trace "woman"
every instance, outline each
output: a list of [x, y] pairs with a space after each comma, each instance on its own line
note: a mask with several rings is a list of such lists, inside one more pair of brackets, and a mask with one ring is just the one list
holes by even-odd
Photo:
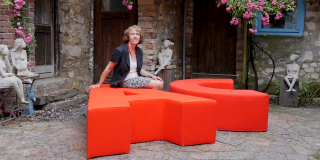
[[[298, 78], [298, 75], [300, 67], [295, 61], [300, 57], [297, 55], [293, 54], [290, 56], [290, 60], [291, 64], [288, 64], [287, 67], [287, 76], [285, 78], [286, 83], [288, 84], [289, 88], [287, 91], [287, 92], [296, 91], [293, 87]], [[292, 81], [290, 84], [290, 80]]]
[[117, 86], [129, 88], [149, 88], [159, 90], [163, 90], [163, 81], [161, 78], [151, 74], [146, 71], [142, 68], [143, 62], [143, 50], [136, 46], [143, 43], [143, 37], [142, 32], [140, 26], [134, 25], [128, 28], [124, 33], [124, 38], [123, 38], [126, 43], [116, 48], [111, 55], [111, 59], [102, 74], [99, 83], [91, 86], [91, 88], [99, 88], [109, 74], [112, 69], [115, 69], [110, 83], [110, 87], [117, 87]]

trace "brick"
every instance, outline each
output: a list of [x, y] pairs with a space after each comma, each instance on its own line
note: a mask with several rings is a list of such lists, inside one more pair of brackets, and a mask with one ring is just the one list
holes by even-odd
[[15, 30], [12, 28], [8, 28], [7, 31], [9, 33], [15, 33]]
[[0, 28], [0, 33], [7, 33], [8, 31], [8, 29], [6, 28]]
[[11, 34], [3, 33], [5, 34], [0, 34], [0, 39], [12, 39], [12, 34]]
[[11, 27], [11, 22], [0, 22], [0, 27]]
[[154, 18], [152, 17], [138, 17], [138, 21], [153, 21]]
[[30, 12], [34, 12], [34, 8], [30, 8], [29, 10]]
[[[30, 7], [34, 8], [34, 3], [29, 3], [29, 7]], [[30, 2], [35, 2], [35, 0], [26, 0]]]
[[14, 10], [14, 6], [10, 5], [9, 4], [9, 8], [10, 10]]
[[9, 7], [5, 5], [0, 5], [0, 9], [7, 9]]
[[[35, 2], [35, 0], [25, 0], [31, 2]], [[29, 5], [32, 4], [34, 3], [29, 3]]]
[[153, 26], [152, 22], [148, 21], [140, 21], [138, 22], [138, 26], [140, 26], [142, 28], [152, 28]]
[[154, 5], [154, 3], [155, 5], [154, 0], [138, 0], [138, 6], [149, 5]]
[[155, 30], [153, 29], [142, 29], [142, 32], [147, 33], [155, 33]]
[[146, 16], [155, 17], [158, 15], [156, 12], [146, 12], [145, 14]]
[[145, 38], [148, 39], [156, 39], [157, 38], [157, 34], [151, 33], [149, 34], [145, 34]]
[[149, 6], [145, 7], [138, 7], [138, 10], [144, 10], [151, 11], [155, 11], [156, 10], [155, 6]]
[[153, 49], [153, 45], [147, 45], [146, 48], [149, 49]]
[[145, 50], [147, 51], [143, 51], [144, 55], [154, 55], [156, 53], [152, 50]]
[[2, 16], [0, 16], [0, 21], [8, 21], [8, 16], [4, 15]]
[[15, 18], [12, 16], [8, 16], [8, 20], [11, 21]]
[[9, 45], [13, 46], [14, 44], [14, 40], [10, 40], [8, 41], [8, 45]]
[[30, 56], [30, 60], [32, 61], [35, 61], [35, 56]]

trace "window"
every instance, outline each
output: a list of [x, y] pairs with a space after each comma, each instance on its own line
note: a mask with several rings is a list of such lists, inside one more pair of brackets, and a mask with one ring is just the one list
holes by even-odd
[[297, 6], [294, 12], [290, 12], [284, 13], [282, 18], [278, 20], [274, 20], [274, 16], [270, 16], [270, 21], [269, 25], [266, 26], [262, 25], [262, 23], [260, 15], [257, 15], [257, 23], [258, 21], [257, 27], [257, 31], [254, 35], [263, 35], [261, 34], [268, 35], [289, 36], [303, 36], [304, 26], [305, 7], [304, 2], [303, 0], [298, 0]]

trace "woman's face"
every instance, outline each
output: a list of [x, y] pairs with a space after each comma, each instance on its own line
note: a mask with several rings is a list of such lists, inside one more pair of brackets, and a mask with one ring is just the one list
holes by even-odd
[[133, 44], [137, 45], [140, 41], [140, 32], [136, 31], [138, 30], [132, 29], [129, 33], [129, 41], [132, 45]]

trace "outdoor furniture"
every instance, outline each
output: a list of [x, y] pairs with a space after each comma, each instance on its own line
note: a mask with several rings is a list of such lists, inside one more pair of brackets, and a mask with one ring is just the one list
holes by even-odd
[[167, 92], [149, 89], [112, 88], [107, 85], [103, 85], [99, 88], [91, 88], [89, 96], [87, 119], [87, 158], [126, 153], [130, 153], [130, 144], [135, 143], [161, 140], [165, 140], [182, 146], [209, 143], [214, 143], [216, 135], [216, 102], [213, 100]]
[[[19, 108], [19, 105], [14, 105], [16, 104], [12, 103], [12, 97], [11, 95], [13, 91], [14, 93], [14, 89], [11, 87], [7, 87], [5, 88], [0, 88], [0, 90], [2, 89], [6, 89], [7, 91], [6, 93], [1, 95], [0, 93], [0, 106], [1, 108], [4, 103], [4, 107], [8, 109], [10, 113], [9, 118], [7, 120], [1, 121], [0, 122], [3, 126], [4, 124], [4, 123], [9, 121], [13, 119], [15, 119], [18, 124], [21, 127], [22, 126], [19, 121], [15, 114], [14, 113], [15, 110], [19, 110], [16, 108]], [[7, 99], [10, 98], [10, 106], [7, 102]], [[19, 104], [18, 102], [17, 100], [17, 104]], [[18, 98], [17, 99], [18, 101]]]
[[268, 118], [269, 96], [266, 94], [251, 90], [233, 90], [234, 81], [230, 79], [190, 79], [184, 80], [175, 81], [170, 84], [169, 91], [172, 92], [189, 95], [212, 99], [217, 101], [217, 130], [240, 131], [267, 131], [268, 122]]

